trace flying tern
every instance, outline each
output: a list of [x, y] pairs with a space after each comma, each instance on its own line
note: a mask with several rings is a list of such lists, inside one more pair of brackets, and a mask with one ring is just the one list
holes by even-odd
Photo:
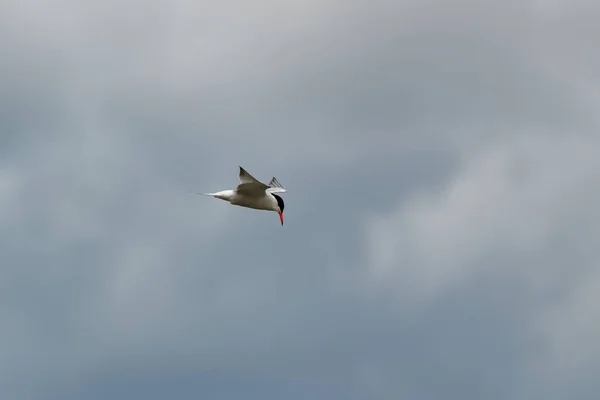
[[243, 207], [261, 210], [274, 211], [278, 213], [282, 226], [284, 219], [283, 213], [284, 209], [284, 201], [277, 193], [285, 193], [286, 191], [274, 176], [268, 185], [261, 182], [256, 179], [243, 168], [239, 165], [239, 179], [241, 183], [234, 190], [225, 190], [213, 193], [198, 193], [203, 195], [212, 196], [219, 199], [227, 201], [231, 204]]

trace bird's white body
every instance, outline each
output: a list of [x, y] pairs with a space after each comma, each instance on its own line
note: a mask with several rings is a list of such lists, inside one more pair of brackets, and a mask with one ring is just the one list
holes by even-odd
[[265, 192], [265, 195], [257, 196], [240, 193], [235, 190], [226, 190], [214, 193], [208, 195], [213, 195], [213, 197], [227, 201], [233, 205], [260, 210], [275, 211], [279, 210], [277, 201], [273, 196]]
[[268, 185], [257, 180], [240, 166], [239, 177], [241, 182], [234, 190], [225, 190], [213, 193], [202, 193], [228, 202], [233, 205], [260, 210], [274, 211], [279, 213], [281, 222], [283, 225], [283, 212], [284, 204], [282, 199], [275, 193], [284, 193], [286, 191], [277, 180], [274, 176]]

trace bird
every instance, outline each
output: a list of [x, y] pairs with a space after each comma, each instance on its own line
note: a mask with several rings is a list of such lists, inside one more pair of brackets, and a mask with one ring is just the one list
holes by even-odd
[[285, 205], [283, 199], [275, 193], [283, 193], [287, 192], [274, 176], [267, 185], [259, 181], [246, 171], [243, 167], [239, 166], [239, 177], [240, 183], [234, 190], [224, 190], [212, 193], [197, 193], [202, 195], [211, 196], [228, 202], [233, 205], [260, 210], [274, 211], [277, 212], [280, 218], [281, 225], [283, 225], [284, 219], [283, 213]]

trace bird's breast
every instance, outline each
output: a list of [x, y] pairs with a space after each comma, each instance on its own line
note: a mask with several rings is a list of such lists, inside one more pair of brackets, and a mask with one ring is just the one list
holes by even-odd
[[236, 205], [244, 207], [262, 210], [273, 210], [274, 206], [272, 196], [261, 196], [259, 197], [243, 195], [243, 194], [236, 193], [233, 197], [230, 202], [232, 205]]

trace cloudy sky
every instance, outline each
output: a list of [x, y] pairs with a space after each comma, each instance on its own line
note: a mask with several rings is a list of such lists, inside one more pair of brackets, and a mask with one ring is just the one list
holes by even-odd
[[[600, 388], [600, 249], [600, 156], [600, 56], [597, 49], [599, 7], [583, 1], [400, 0], [367, 2], [332, 0], [275, 1], [107, 0], [9, 0], [1, 4], [0, 27], [0, 395], [8, 399], [433, 399], [596, 399]], [[284, 227], [275, 213], [251, 211], [192, 193], [221, 190], [237, 185], [238, 164], [263, 181], [275, 176], [287, 189]]]

